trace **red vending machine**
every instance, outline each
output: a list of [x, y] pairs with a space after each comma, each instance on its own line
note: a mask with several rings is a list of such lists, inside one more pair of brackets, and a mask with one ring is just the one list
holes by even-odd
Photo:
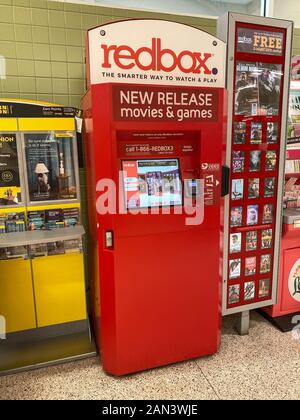
[[168, 21], [143, 19], [117, 22], [89, 30], [87, 37], [87, 64], [88, 90], [83, 100], [89, 197], [90, 231], [93, 255], [92, 268], [93, 272], [92, 287], [94, 327], [104, 369], [115, 375], [122, 375], [213, 353], [217, 351], [220, 340], [221, 313], [221, 257], [222, 203], [221, 193], [226, 194], [226, 176], [222, 177], [222, 158], [224, 153], [226, 130], [226, 95], [224, 87], [225, 44], [209, 34], [192, 27]]
[[295, 56], [292, 61], [292, 80], [290, 88], [289, 111], [289, 117], [285, 171], [285, 180], [283, 204], [284, 208], [283, 213], [280, 260], [280, 266], [278, 288], [278, 296], [277, 303], [264, 309], [264, 315], [277, 327], [284, 332], [292, 330], [297, 322], [299, 321], [299, 317], [294, 318], [295, 314], [300, 312], [300, 89], [299, 70], [300, 56]]
[[226, 161], [230, 169], [230, 193], [225, 203], [225, 218], [223, 314], [243, 313], [242, 322], [240, 333], [247, 333], [249, 326], [249, 310], [264, 307], [276, 302], [280, 243], [286, 131], [290, 67], [290, 58], [293, 23], [288, 21], [229, 13], [218, 20], [218, 36], [228, 42], [227, 57], [227, 86], [229, 93], [228, 127]]

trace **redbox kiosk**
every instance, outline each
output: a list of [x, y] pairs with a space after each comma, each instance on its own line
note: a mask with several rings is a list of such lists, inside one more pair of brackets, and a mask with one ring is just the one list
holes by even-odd
[[299, 56], [294, 56], [292, 62], [292, 80], [290, 88], [289, 111], [289, 119], [286, 156], [285, 169], [285, 180], [283, 204], [284, 208], [283, 212], [279, 278], [278, 285], [278, 298], [277, 303], [264, 309], [264, 315], [275, 325], [282, 331], [289, 331], [294, 328], [298, 318], [294, 318], [295, 313], [300, 313], [300, 249], [299, 245], [300, 241], [300, 106], [299, 108], [300, 98], [299, 63]]
[[216, 38], [195, 28], [173, 22], [142, 19], [117, 22], [89, 30], [87, 38], [87, 64], [88, 90], [83, 100], [89, 199], [90, 233], [94, 258], [92, 264], [92, 289], [94, 324], [98, 347], [101, 352], [104, 369], [116, 376], [214, 353], [220, 344], [222, 266], [221, 262], [222, 224], [222, 192], [226, 195], [226, 176], [222, 177], [222, 163], [226, 130], [226, 93], [224, 87], [225, 44]]

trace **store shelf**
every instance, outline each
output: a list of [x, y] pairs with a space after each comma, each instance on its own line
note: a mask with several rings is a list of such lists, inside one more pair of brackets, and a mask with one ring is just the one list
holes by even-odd
[[39, 243], [39, 244], [43, 243], [59, 241], [74, 239], [83, 236], [85, 233], [83, 226], [77, 226], [73, 227], [62, 228], [53, 230], [15, 232], [2, 234], [0, 236], [0, 248], [4, 248], [16, 246], [24, 246]]

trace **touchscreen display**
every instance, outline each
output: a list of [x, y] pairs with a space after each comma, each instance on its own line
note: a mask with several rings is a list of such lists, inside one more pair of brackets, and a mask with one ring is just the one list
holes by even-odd
[[182, 192], [179, 165], [178, 159], [149, 159], [145, 160], [138, 160], [122, 161], [123, 178], [126, 207], [128, 209], [132, 209], [152, 207], [163, 206], [182, 205]]

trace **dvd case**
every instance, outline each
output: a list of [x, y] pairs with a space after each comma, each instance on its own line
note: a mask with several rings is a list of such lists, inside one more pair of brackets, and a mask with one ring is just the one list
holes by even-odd
[[234, 285], [230, 285], [228, 289], [228, 302], [230, 305], [238, 303], [240, 300], [240, 285], [238, 284]]
[[266, 152], [265, 170], [268, 171], [272, 171], [276, 170], [277, 156], [277, 155], [276, 151], [270, 150]]
[[242, 214], [243, 210], [242, 206], [238, 206], [236, 207], [232, 207], [231, 210], [231, 227], [237, 227], [242, 226]]
[[232, 156], [232, 171], [233, 173], [237, 173], [244, 172], [245, 164], [245, 152], [243, 151], [233, 151]]
[[248, 199], [254, 199], [259, 198], [260, 190], [260, 179], [258, 178], [249, 178], [248, 183]]
[[258, 222], [258, 212], [259, 206], [257, 205], [248, 205], [247, 208], [247, 225], [256, 225]]
[[259, 290], [258, 294], [259, 298], [264, 298], [269, 296], [270, 294], [270, 279], [261, 279], [259, 282]]
[[264, 179], [264, 198], [273, 197], [275, 193], [275, 177], [268, 177]]
[[269, 144], [273, 144], [277, 143], [278, 139], [278, 123], [274, 122], [268, 122], [267, 125], [267, 143]]
[[269, 224], [273, 222], [273, 208], [274, 208], [273, 204], [266, 204], [263, 206], [263, 210], [262, 223], [265, 224]]
[[245, 260], [245, 276], [249, 276], [257, 274], [256, 273], [256, 257], [247, 257]]
[[233, 179], [232, 182], [231, 196], [232, 200], [238, 200], [243, 199], [244, 180], [242, 179]]
[[246, 233], [246, 250], [247, 252], [256, 250], [257, 248], [257, 231], [251, 231]]
[[265, 254], [267, 255], [261, 255], [260, 268], [260, 273], [262, 274], [269, 273], [271, 270], [271, 255], [269, 254]]
[[250, 143], [253, 144], [258, 144], [262, 143], [262, 123], [260, 122], [252, 122], [251, 124], [251, 128]]
[[235, 123], [234, 124], [234, 144], [245, 144], [246, 142], [246, 123], [244, 122], [237, 122]]
[[230, 253], [237, 253], [241, 252], [241, 242], [242, 240], [241, 233], [232, 233], [234, 234], [230, 234]]
[[249, 282], [246, 282], [244, 285], [244, 300], [247, 301], [253, 300], [255, 297], [255, 282], [253, 281]]
[[250, 151], [250, 152], [249, 171], [252, 172], [260, 171], [261, 167], [261, 151], [257, 150]]
[[272, 229], [265, 229], [267, 230], [262, 230], [261, 243], [261, 248], [263, 249], [272, 248]]
[[240, 277], [241, 273], [241, 260], [239, 257], [238, 259], [234, 259], [229, 261], [229, 278], [231, 279], [235, 278]]

